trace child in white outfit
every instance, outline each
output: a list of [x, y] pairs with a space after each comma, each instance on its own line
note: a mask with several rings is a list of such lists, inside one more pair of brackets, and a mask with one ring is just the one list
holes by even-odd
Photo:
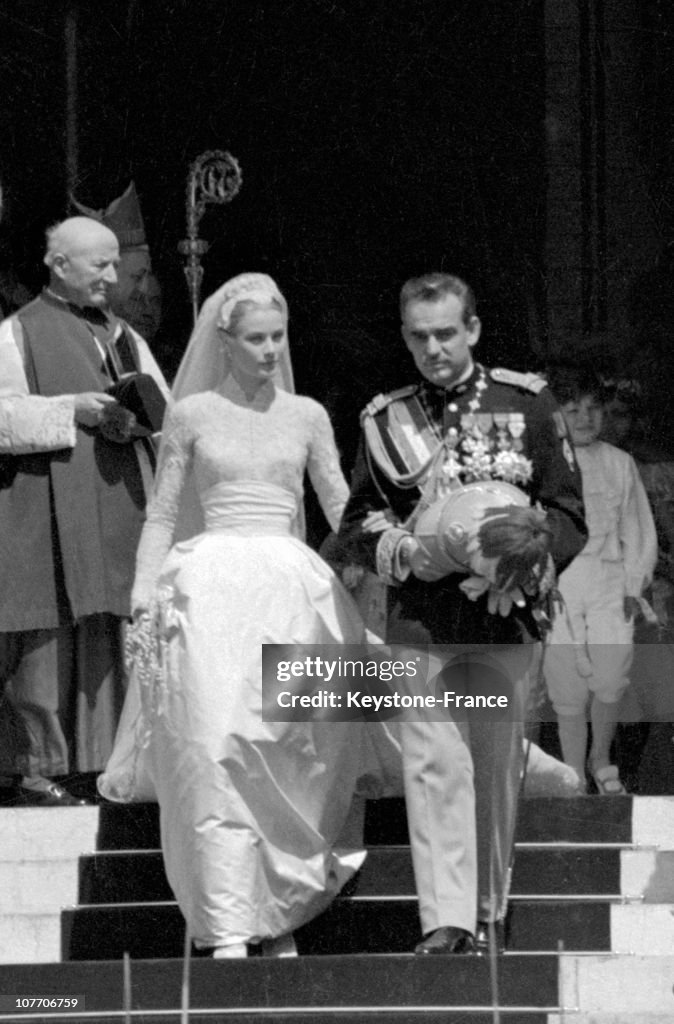
[[578, 373], [561, 378], [553, 390], [559, 400], [582, 475], [589, 538], [584, 549], [560, 576], [559, 587], [566, 609], [557, 614], [545, 658], [545, 677], [550, 698], [558, 718], [560, 740], [564, 761], [575, 769], [581, 779], [585, 777], [588, 733], [587, 708], [589, 699], [592, 736], [588, 767], [601, 794], [625, 793], [616, 765], [611, 764], [610, 750], [616, 729], [619, 703], [628, 684], [633, 652], [634, 615], [639, 612], [642, 592], [650, 583], [657, 556], [656, 533], [648, 499], [632, 456], [598, 438], [604, 421], [600, 383], [591, 376]]

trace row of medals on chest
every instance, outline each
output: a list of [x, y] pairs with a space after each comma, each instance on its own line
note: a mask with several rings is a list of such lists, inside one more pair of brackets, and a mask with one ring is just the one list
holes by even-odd
[[[452, 426], [447, 429], [444, 421], [442, 427], [435, 426], [436, 433], [448, 451], [456, 454], [456, 450], [468, 441], [471, 447], [476, 443], [482, 443], [486, 451], [493, 450], [495, 441], [496, 450], [522, 452], [524, 447], [522, 439], [526, 427], [524, 413], [512, 411], [496, 412], [480, 412], [483, 394], [488, 388], [484, 367], [480, 367], [480, 374], [475, 386], [475, 396], [468, 402], [467, 411], [462, 413], [459, 418], [459, 428]], [[450, 400], [444, 410], [443, 421], [447, 420], [447, 413], [455, 415], [459, 410], [456, 400]], [[495, 426], [497, 434], [495, 439], [491, 436]]]

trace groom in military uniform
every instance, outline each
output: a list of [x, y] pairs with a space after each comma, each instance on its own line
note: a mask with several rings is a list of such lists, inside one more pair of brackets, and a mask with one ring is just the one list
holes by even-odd
[[[486, 369], [472, 359], [481, 329], [471, 288], [457, 277], [435, 272], [406, 282], [401, 293], [402, 335], [423, 380], [372, 401], [362, 415], [363, 435], [338, 540], [353, 561], [377, 573], [390, 587], [387, 641], [423, 648], [427, 644], [473, 646], [478, 673], [504, 674], [514, 686], [508, 721], [422, 716], [400, 725], [406, 800], [423, 938], [414, 951], [419, 954], [485, 952], [495, 931], [499, 948], [504, 948], [504, 925], [515, 820], [523, 762], [523, 724], [531, 646], [522, 642], [536, 639], [542, 595], [531, 582], [563, 569], [586, 542], [580, 478], [560, 413], [541, 378], [503, 369]], [[544, 529], [537, 531], [548, 573], [519, 574], [511, 556], [507, 576], [489, 580], [469, 572], [448, 574], [429, 546], [413, 532], [420, 511], [466, 482], [493, 479], [515, 485], [545, 512]], [[386, 527], [373, 533], [373, 514], [384, 512]], [[532, 508], [524, 511], [541, 522], [544, 516]]]

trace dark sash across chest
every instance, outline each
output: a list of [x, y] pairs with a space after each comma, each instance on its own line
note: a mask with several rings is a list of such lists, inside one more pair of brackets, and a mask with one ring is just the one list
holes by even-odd
[[401, 486], [413, 486], [422, 478], [442, 442], [440, 432], [431, 420], [427, 411], [416, 392], [396, 398], [382, 396], [370, 403], [363, 416], [363, 427], [369, 452], [379, 469], [391, 480]]

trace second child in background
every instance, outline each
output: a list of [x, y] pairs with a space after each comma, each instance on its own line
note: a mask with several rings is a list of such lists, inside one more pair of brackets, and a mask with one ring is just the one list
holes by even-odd
[[570, 370], [551, 375], [551, 389], [560, 403], [582, 475], [583, 491], [589, 535], [586, 546], [559, 578], [559, 587], [566, 609], [556, 616], [546, 657], [545, 676], [550, 698], [557, 716], [563, 759], [583, 778], [586, 773], [588, 734], [588, 703], [592, 734], [588, 768], [600, 794], [626, 793], [616, 765], [611, 763], [611, 746], [615, 735], [620, 701], [628, 685], [633, 653], [634, 620], [645, 605], [641, 596], [650, 583], [657, 556], [656, 532], [647, 496], [632, 456], [599, 438], [603, 423], [603, 405], [600, 381], [586, 371]]

